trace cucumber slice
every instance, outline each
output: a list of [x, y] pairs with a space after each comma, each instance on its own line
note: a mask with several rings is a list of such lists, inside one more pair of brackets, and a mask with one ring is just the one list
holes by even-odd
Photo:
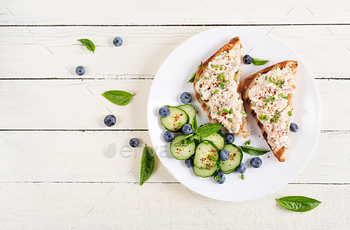
[[222, 133], [220, 131], [218, 132], [213, 134], [207, 137], [202, 139], [203, 140], [208, 140], [213, 142], [219, 150], [222, 150], [224, 147], [225, 143], [225, 139]]
[[194, 166], [192, 167], [193, 169], [194, 174], [197, 176], [205, 178], [208, 177], [212, 176], [216, 173], [218, 166], [216, 165], [208, 169], [199, 169], [198, 167]]
[[227, 149], [230, 153], [229, 159], [226, 161], [220, 161], [219, 163], [219, 167], [222, 173], [223, 172], [224, 174], [228, 174], [236, 170], [237, 167], [241, 162], [243, 158], [243, 154], [240, 148], [233, 144], [226, 144], [223, 149]]
[[170, 151], [174, 158], [180, 160], [184, 160], [189, 158], [195, 153], [196, 145], [194, 141], [189, 145], [185, 147], [175, 147], [174, 144], [186, 138], [186, 135], [181, 135], [176, 137], [175, 137], [170, 146]]
[[191, 105], [189, 104], [185, 104], [187, 105], [181, 105], [176, 108], [179, 108], [185, 111], [189, 117], [189, 121], [188, 123], [192, 125], [192, 129], [194, 130], [198, 127], [195, 127], [196, 123], [195, 125], [196, 117], [196, 112], [195, 108]]
[[208, 169], [216, 165], [218, 160], [219, 155], [219, 151], [213, 142], [206, 140], [197, 145], [196, 152], [194, 159], [194, 165], [200, 169]]
[[183, 110], [176, 107], [169, 106], [165, 106], [168, 107], [170, 110], [170, 114], [168, 117], [162, 118], [161, 117], [161, 122], [164, 127], [168, 130], [173, 131], [177, 131], [181, 129], [183, 125], [187, 123], [189, 118], [188, 117], [187, 113]]

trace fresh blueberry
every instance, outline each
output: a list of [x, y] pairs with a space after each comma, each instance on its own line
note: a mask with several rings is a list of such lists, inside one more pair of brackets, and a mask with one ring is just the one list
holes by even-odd
[[251, 64], [252, 63], [252, 59], [250, 55], [245, 55], [243, 58], [244, 65], [245, 64]]
[[214, 178], [217, 183], [222, 184], [224, 183], [226, 179], [225, 174], [221, 173], [223, 172], [218, 172], [214, 177]]
[[262, 163], [262, 162], [261, 158], [257, 157], [255, 157], [251, 159], [250, 163], [252, 167], [257, 168], [261, 167]]
[[82, 66], [78, 66], [76, 69], [76, 74], [80, 75], [80, 76], [85, 74], [85, 68]]
[[298, 130], [298, 125], [294, 123], [291, 123], [290, 126], [290, 130], [293, 132], [297, 132]]
[[188, 168], [191, 168], [193, 165], [193, 159], [191, 158], [187, 159], [186, 158], [185, 163]]
[[230, 154], [228, 150], [226, 149], [222, 149], [220, 152], [220, 157], [222, 161], [227, 161], [229, 158]]
[[169, 131], [166, 131], [163, 135], [164, 140], [167, 142], [172, 142], [172, 140], [173, 140], [175, 136], [173, 132]]
[[107, 115], [104, 120], [105, 125], [109, 127], [110, 127], [116, 124], [116, 117], [113, 115]]
[[226, 138], [226, 143], [228, 144], [232, 144], [233, 143], [235, 139], [234, 135], [229, 133], [230, 134], [227, 134], [225, 138]]
[[241, 164], [237, 167], [237, 171], [241, 174], [245, 173], [245, 172], [247, 168], [245, 164], [243, 163], [239, 163]]
[[161, 107], [159, 110], [159, 115], [163, 118], [168, 117], [170, 114], [170, 109], [167, 107]]
[[139, 145], [139, 140], [137, 138], [133, 138], [131, 139], [130, 139], [129, 143], [131, 147], [135, 148], [136, 147]]
[[182, 103], [187, 104], [191, 102], [192, 100], [191, 94], [187, 92], [185, 92], [181, 94], [180, 99]]
[[193, 132], [193, 130], [191, 124], [187, 124], [189, 123], [185, 124], [182, 126], [182, 127], [181, 131], [186, 135], [192, 134]]
[[113, 44], [118, 47], [122, 45], [123, 42], [122, 38], [118, 37], [115, 37], [113, 41]]

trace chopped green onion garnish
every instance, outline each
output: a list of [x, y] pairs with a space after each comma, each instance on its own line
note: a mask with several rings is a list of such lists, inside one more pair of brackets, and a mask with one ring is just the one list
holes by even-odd
[[215, 65], [215, 68], [219, 68], [219, 65]]
[[241, 111], [242, 115], [245, 117], [247, 117], [247, 114], [243, 111]]
[[197, 82], [201, 79], [197, 78], [196, 81]]
[[268, 120], [267, 116], [263, 114], [262, 113], [259, 117], [260, 120]]
[[200, 97], [203, 97], [202, 93], [201, 95], [200, 93]]
[[228, 121], [232, 122], [232, 118], [228, 118]]
[[241, 174], [241, 179], [244, 180], [245, 178], [244, 174]]
[[202, 88], [202, 84], [201, 83], [199, 87]]
[[270, 99], [271, 101], [275, 101], [276, 100], [275, 97], [271, 96], [270, 95]]
[[234, 73], [236, 74], [240, 71], [238, 70]]
[[234, 81], [237, 81], [236, 76], [234, 76]]
[[220, 86], [223, 90], [225, 88], [224, 84], [221, 82], [220, 81]]
[[265, 99], [265, 102], [270, 102], [270, 99]]
[[289, 111], [288, 114], [290, 116], [292, 116], [292, 111]]
[[279, 80], [277, 80], [275, 84], [277, 86], [281, 84], [281, 81]]
[[214, 66], [215, 65], [211, 64], [211, 67], [214, 68]]
[[222, 70], [222, 67], [220, 67], [220, 70]]
[[266, 105], [261, 106], [264, 108], [265, 108], [268, 106]]
[[225, 113], [229, 113], [229, 111], [225, 108], [223, 108], [223, 110]]
[[218, 111], [217, 113], [219, 116], [222, 112], [223, 111]]
[[210, 78], [209, 77], [205, 77], [205, 80], [209, 80]]
[[251, 140], [249, 140], [245, 142], [244, 145], [246, 146], [251, 144]]
[[217, 88], [214, 93], [217, 94], [219, 93], [219, 90]]
[[273, 81], [273, 78], [271, 77], [270, 76], [269, 80], [272, 84]]
[[216, 176], [214, 177], [215, 181], [219, 181], [220, 180], [220, 176]]
[[233, 110], [231, 108], [229, 111], [229, 114], [232, 114], [233, 112]]

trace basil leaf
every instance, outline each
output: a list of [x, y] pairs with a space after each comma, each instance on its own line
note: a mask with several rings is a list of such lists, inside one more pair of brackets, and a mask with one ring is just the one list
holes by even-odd
[[255, 65], [263, 65], [269, 62], [269, 60], [265, 60], [256, 58], [252, 58], [252, 63]]
[[259, 149], [249, 146], [240, 146], [240, 148], [241, 148], [243, 152], [247, 153], [253, 156], [259, 156], [263, 155], [271, 150], [267, 150]]
[[145, 144], [145, 145], [142, 156], [141, 161], [140, 180], [140, 185], [141, 185], [150, 178], [154, 170], [155, 164], [155, 159], [153, 150]]
[[210, 123], [212, 124], [207, 124], [202, 126], [198, 128], [196, 133], [202, 138], [205, 138], [209, 136], [214, 133], [218, 132], [221, 129], [222, 125], [218, 123]]
[[323, 202], [310, 198], [302, 196], [288, 196], [277, 199], [276, 199], [281, 207], [282, 207], [288, 210], [298, 212], [306, 212], [311, 210], [315, 208], [320, 204]]
[[195, 137], [193, 134], [188, 135], [185, 139], [184, 139], [174, 144], [175, 147], [185, 147], [189, 145], [194, 141]]
[[197, 70], [192, 74], [190, 80], [186, 83], [194, 83], [194, 81], [196, 74], [198, 70], [202, 65], [202, 61], [199, 66], [198, 64]]
[[93, 52], [94, 54], [95, 46], [94, 44], [91, 40], [87, 39], [79, 39], [76, 41], [80, 41], [83, 45], [85, 45], [88, 50]]
[[111, 91], [107, 91], [102, 94], [105, 98], [113, 103], [121, 106], [125, 106], [125, 105], [129, 104], [133, 96], [137, 94], [131, 94], [127, 92], [118, 90], [113, 90]]

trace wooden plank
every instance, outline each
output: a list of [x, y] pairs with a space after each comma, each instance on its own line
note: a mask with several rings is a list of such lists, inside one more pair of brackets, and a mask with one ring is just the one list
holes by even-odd
[[[60, 183], [56, 184], [48, 183], [33, 184], [3, 183], [0, 186], [1, 191], [0, 202], [4, 208], [0, 209], [1, 227], [5, 229], [131, 229], [289, 229], [308, 229], [313, 230], [336, 229], [341, 230], [349, 229], [350, 209], [350, 199], [345, 199], [349, 196], [350, 185], [289, 185], [277, 192], [261, 199], [245, 202], [225, 202], [209, 199], [193, 193], [180, 184], [146, 184], [141, 187], [137, 184], [70, 184]], [[275, 199], [290, 195], [301, 195], [310, 197], [323, 201], [317, 208], [306, 213], [300, 213], [288, 211], [279, 207]]]
[[[1, 65], [0, 78], [25, 78], [80, 78], [75, 73], [75, 68], [79, 65], [86, 66], [86, 73], [82, 78], [100, 78], [104, 79], [129, 78], [153, 78], [161, 64], [176, 47], [193, 35], [214, 27], [179, 27], [173, 26], [171, 27], [27, 27], [0, 27], [0, 53], [0, 61]], [[305, 60], [316, 78], [349, 78], [347, 64], [350, 59], [350, 46], [348, 42], [350, 38], [350, 26], [262, 26], [257, 28], [269, 34], [267, 36], [274, 35], [283, 40], [298, 52]], [[80, 38], [90, 38], [97, 46], [95, 54], [91, 53], [76, 40]], [[124, 42], [121, 47], [115, 47], [112, 43], [112, 39], [117, 36], [122, 37]], [[245, 47], [243, 42], [243, 53], [249, 51], [252, 47]], [[254, 49], [249, 54], [254, 55]], [[319, 58], [321, 57], [334, 57], [332, 58]]]
[[[148, 132], [139, 132], [135, 131], [117, 132], [103, 131], [105, 132], [0, 132], [0, 181], [5, 182], [37, 181], [50, 182], [54, 181], [79, 182], [139, 182], [140, 162], [144, 143], [151, 145]], [[313, 156], [310, 161], [300, 174], [291, 182], [295, 183], [350, 183], [350, 172], [348, 155], [350, 132], [322, 132]], [[155, 171], [148, 182], [178, 182], [157, 159]], [[169, 145], [162, 146], [152, 146], [161, 153], [161, 157], [172, 157], [168, 151]], [[129, 140], [134, 137], [140, 139], [140, 147], [133, 149], [129, 146]], [[183, 163], [184, 170], [191, 170], [186, 168]], [[272, 155], [271, 160], [275, 160]]]
[[102, 0], [98, 2], [98, 7], [95, 2], [85, 2], [83, 5], [80, 0], [66, 1], [53, 0], [49, 3], [44, 1], [38, 1], [30, 2], [23, 0], [14, 2], [5, 0], [1, 6], [0, 14], [2, 18], [2, 24], [8, 25], [13, 24], [19, 25], [23, 24], [36, 25], [70, 25], [74, 24], [89, 25], [109, 25], [113, 24], [124, 25], [191, 24], [246, 24], [265, 23], [269, 24], [273, 23], [277, 24], [284, 23], [292, 24], [301, 23], [348, 23], [350, 19], [347, 9], [350, 8], [349, 1], [344, 0], [332, 2], [325, 1], [315, 2], [311, 0], [298, 0], [288, 3], [276, 0], [265, 1], [258, 4], [253, 0], [246, 0], [243, 5], [234, 1], [222, 0], [215, 2], [208, 0], [165, 2], [160, 0], [146, 1], [114, 1]]
[[[11, 81], [0, 81], [0, 93], [3, 97], [0, 101], [0, 129], [99, 129], [110, 130], [103, 123], [104, 117], [112, 112], [118, 119], [117, 124], [112, 128], [117, 129], [147, 129], [146, 117], [147, 103], [147, 99], [152, 80], [101, 80], [97, 81], [91, 80], [47, 80], [23, 81], [9, 80]], [[322, 129], [327, 130], [350, 130], [350, 107], [346, 106], [350, 93], [349, 89], [350, 85], [350, 81], [330, 80], [316, 80], [320, 92], [323, 109], [323, 120]], [[123, 90], [137, 94], [128, 106], [118, 106], [108, 101], [100, 95], [106, 90]]]

